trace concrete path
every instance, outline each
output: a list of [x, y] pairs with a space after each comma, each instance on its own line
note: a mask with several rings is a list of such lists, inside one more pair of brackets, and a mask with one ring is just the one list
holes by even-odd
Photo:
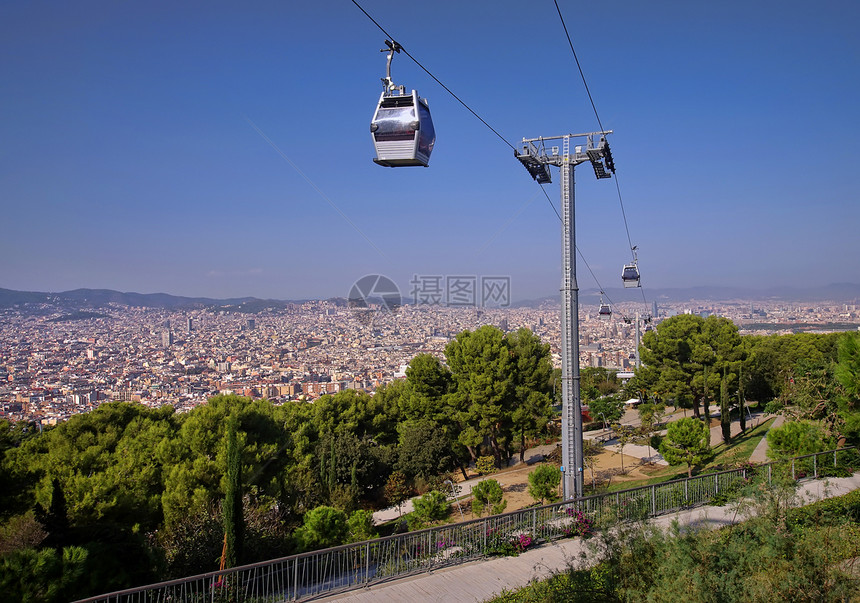
[[[750, 456], [750, 462], [761, 463], [768, 462], [768, 445], [767, 438], [763, 437]], [[770, 429], [781, 426], [784, 422], [784, 415], [778, 415], [769, 428]]]
[[[521, 588], [531, 581], [541, 579], [564, 570], [584, 552], [588, 555], [587, 544], [580, 539], [565, 539], [529, 550], [517, 557], [494, 558], [486, 561], [477, 561], [412, 577], [320, 599], [324, 601], [343, 601], [353, 603], [399, 603], [404, 601], [459, 602], [485, 601], [505, 589]], [[656, 525], [667, 526], [676, 518], [681, 525], [707, 528], [715, 528], [742, 521], [731, 507], [716, 507], [706, 506], [660, 517], [653, 520]], [[841, 495], [860, 488], [860, 473], [851, 477], [803, 482], [797, 492], [806, 503]]]
[[[667, 466], [668, 464], [656, 450], [650, 447], [633, 444], [626, 444], [623, 449], [623, 454], [655, 464]], [[401, 508], [391, 507], [373, 513], [373, 525], [380, 525], [413, 511], [413, 498], [402, 503]], [[557, 444], [553, 443], [529, 449], [525, 453], [526, 465], [530, 465], [541, 461], [556, 448]], [[455, 483], [455, 487], [459, 487], [457, 498], [463, 498], [469, 496], [474, 485], [494, 476], [490, 475], [477, 477], [461, 482]], [[621, 419], [622, 424], [636, 427], [640, 423], [637, 410], [627, 409]], [[756, 462], [766, 462], [767, 441], [763, 439], [753, 453], [750, 460]], [[753, 428], [772, 416], [755, 412], [748, 420], [748, 429]], [[722, 442], [722, 428], [718, 425], [710, 428], [711, 445], [714, 446]], [[583, 439], [597, 439], [605, 436], [607, 432], [603, 430], [596, 430], [583, 433]], [[610, 452], [621, 453], [621, 448], [613, 438], [604, 444], [604, 448]], [[668, 422], [683, 418], [685, 413], [682, 409], [667, 414], [663, 421]], [[740, 423], [735, 419], [731, 424], [731, 432], [733, 437], [740, 433]], [[772, 427], [782, 425], [783, 416], [778, 416]], [[511, 460], [510, 466], [520, 465], [518, 455]], [[666, 436], [666, 429], [656, 433]]]
[[[518, 454], [511, 460], [509, 467], [526, 467], [541, 461], [557, 447], [555, 443], [535, 447], [527, 450], [525, 456], [525, 463], [520, 463]], [[402, 515], [412, 512], [414, 498], [404, 502], [399, 509], [395, 507], [390, 507], [373, 513], [373, 525], [379, 525], [398, 518]], [[457, 490], [457, 498], [463, 498], [469, 496], [474, 485], [486, 479], [496, 479], [498, 475], [493, 474], [484, 476], [480, 476], [464, 481], [453, 483]], [[450, 486], [446, 486], [446, 492], [453, 504], [453, 513], [457, 514], [457, 506], [451, 495]]]

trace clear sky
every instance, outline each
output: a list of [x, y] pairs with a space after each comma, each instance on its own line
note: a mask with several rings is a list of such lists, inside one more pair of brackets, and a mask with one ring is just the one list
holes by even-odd
[[[215, 297], [246, 296], [286, 299], [347, 295], [353, 282], [367, 273], [386, 274], [407, 293], [412, 275], [509, 275], [514, 300], [556, 295], [560, 280], [560, 223], [544, 196], [506, 145], [403, 54], [394, 59], [393, 78], [429, 99], [438, 139], [428, 168], [384, 168], [374, 164], [369, 125], [384, 75], [383, 33], [349, 0], [254, 2], [50, 2], [14, 0], [0, 5], [0, 288], [59, 291], [83, 287]], [[580, 2], [558, 0], [604, 127], [615, 132], [610, 138], [633, 244], [637, 244], [644, 287], [715, 285], [762, 287], [859, 282], [860, 172], [860, 4], [856, 0], [691, 2], [684, 0]], [[509, 141], [599, 129], [552, 0], [398, 1], [362, 0], [361, 5], [416, 58]], [[597, 181], [587, 164], [576, 170], [577, 244], [604, 287], [619, 287], [621, 266], [630, 256], [614, 180]], [[597, 286], [580, 261], [580, 287]], [[559, 206], [557, 169], [547, 191]]]

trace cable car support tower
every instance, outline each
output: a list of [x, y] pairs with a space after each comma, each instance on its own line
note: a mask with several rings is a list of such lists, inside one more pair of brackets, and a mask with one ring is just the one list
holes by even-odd
[[[616, 171], [606, 137], [612, 130], [603, 131], [524, 140], [514, 154], [537, 182], [543, 184], [551, 182], [549, 166], [558, 166], [561, 173], [562, 241], [561, 332], [562, 392], [562, 480], [564, 501], [583, 496], [583, 439], [580, 388], [578, 305], [578, 287], [576, 277], [576, 256], [574, 206], [574, 167], [580, 163], [590, 162], [598, 179], [609, 178]], [[561, 149], [557, 146], [546, 146], [551, 141], [561, 141]], [[571, 139], [575, 142], [581, 140], [586, 144], [575, 144], [571, 154]]]

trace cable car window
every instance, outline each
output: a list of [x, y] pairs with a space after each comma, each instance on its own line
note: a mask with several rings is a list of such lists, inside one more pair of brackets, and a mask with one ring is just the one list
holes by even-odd
[[380, 108], [373, 123], [377, 128], [374, 133], [376, 140], [380, 141], [395, 140], [408, 140], [414, 138], [415, 128], [415, 115], [413, 107], [404, 107]]
[[429, 158], [435, 143], [435, 132], [429, 110], [423, 103], [419, 103], [418, 107], [421, 126], [419, 138], [419, 143], [418, 152]]

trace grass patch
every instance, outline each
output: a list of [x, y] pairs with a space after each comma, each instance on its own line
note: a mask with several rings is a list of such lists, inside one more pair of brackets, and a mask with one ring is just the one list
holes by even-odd
[[[750, 456], [767, 432], [774, 419], [770, 419], [752, 429], [748, 429], [746, 433], [737, 435], [728, 445], [721, 443], [711, 449], [715, 455], [710, 462], [694, 471], [694, 475], [722, 470], [749, 461]], [[607, 488], [598, 490], [594, 493], [605, 492], [612, 492], [641, 486], [650, 485], [687, 477], [686, 466], [675, 465], [664, 467], [653, 472], [649, 478], [645, 479], [624, 481], [613, 483]]]

